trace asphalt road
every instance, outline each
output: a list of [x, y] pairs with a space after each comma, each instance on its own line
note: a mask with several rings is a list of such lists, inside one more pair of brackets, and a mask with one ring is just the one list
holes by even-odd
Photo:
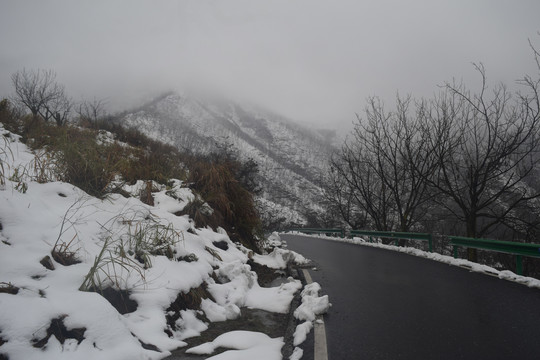
[[540, 359], [540, 290], [433, 261], [387, 250], [294, 235], [281, 235], [282, 239], [287, 241], [289, 247], [316, 262], [317, 271], [309, 270], [313, 280], [320, 283], [324, 293], [329, 295], [332, 306], [325, 317], [329, 360], [397, 359]]

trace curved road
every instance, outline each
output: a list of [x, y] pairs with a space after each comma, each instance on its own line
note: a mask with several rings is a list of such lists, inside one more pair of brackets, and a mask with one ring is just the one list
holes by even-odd
[[313, 280], [320, 283], [324, 293], [329, 295], [332, 306], [325, 317], [329, 360], [377, 359], [540, 359], [540, 290], [437, 262], [396, 252], [375, 248], [295, 235], [281, 235], [291, 249], [300, 253], [314, 261], [317, 267], [317, 271], [309, 270]]

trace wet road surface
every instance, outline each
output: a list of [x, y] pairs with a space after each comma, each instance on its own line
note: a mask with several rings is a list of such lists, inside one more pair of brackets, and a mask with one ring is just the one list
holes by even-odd
[[295, 235], [281, 235], [291, 249], [300, 253], [314, 261], [318, 270], [309, 270], [314, 282], [319, 282], [333, 305], [325, 317], [329, 356], [329, 360], [356, 359], [540, 359], [540, 290], [426, 259], [387, 250]]

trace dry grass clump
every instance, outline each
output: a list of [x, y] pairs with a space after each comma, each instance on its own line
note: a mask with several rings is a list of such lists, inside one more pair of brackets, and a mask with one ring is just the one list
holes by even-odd
[[[0, 120], [6, 123], [6, 127], [22, 136], [23, 141], [34, 150], [41, 150], [33, 163], [37, 181], [61, 180], [75, 185], [93, 196], [102, 197], [114, 190], [109, 184], [119, 178], [129, 183], [134, 183], [138, 180], [155, 181], [165, 185], [172, 179], [188, 180], [200, 197], [189, 204], [183, 212], [190, 215], [198, 227], [209, 226], [216, 230], [219, 225], [226, 230], [233, 241], [239, 242], [252, 249], [258, 249], [257, 243], [262, 231], [261, 222], [254, 203], [253, 192], [257, 191], [255, 176], [257, 169], [254, 161], [242, 163], [229, 153], [213, 155], [205, 158], [184, 154], [174, 147], [152, 140], [133, 129], [125, 129], [110, 119], [93, 124], [92, 128], [83, 128], [72, 125], [58, 126], [35, 116], [16, 117], [11, 112], [7, 114], [8, 104], [0, 105]], [[111, 131], [116, 141], [97, 141], [99, 131]], [[143, 201], [150, 205], [153, 203], [152, 190], [148, 187]], [[21, 191], [25, 191], [25, 182], [21, 180]], [[3, 172], [0, 163], [0, 180]]]
[[144, 203], [151, 206], [154, 206], [154, 198], [152, 194], [153, 190], [153, 182], [151, 181], [146, 181], [145, 188], [141, 193], [140, 196], [140, 200]]
[[183, 235], [174, 228], [172, 224], [164, 225], [149, 219], [136, 222], [126, 222], [129, 226], [125, 234], [117, 238], [110, 236], [105, 239], [100, 253], [95, 257], [93, 265], [78, 290], [99, 292], [109, 287], [122, 291], [127, 286], [123, 282], [128, 274], [133, 273], [137, 275], [141, 282], [145, 283], [145, 270], [152, 266], [151, 256], [165, 256], [174, 261], [176, 252], [175, 247], [177, 243], [183, 240]]
[[36, 150], [34, 154], [34, 159], [30, 165], [33, 171], [33, 179], [39, 183], [45, 183], [55, 181], [57, 177], [57, 167], [56, 160], [53, 154], [45, 150]]
[[5, 164], [5, 163], [3, 159], [8, 157], [9, 149], [7, 145], [7, 140], [4, 135], [0, 134], [0, 186], [6, 185], [5, 184], [5, 175], [7, 171], [7, 166], [9, 165]]
[[21, 129], [19, 129], [20, 123], [18, 120], [20, 117], [16, 109], [12, 105], [8, 99], [4, 98], [4, 99], [0, 100], [0, 121], [4, 126], [8, 130], [15, 133], [19, 133]]
[[[258, 242], [257, 237], [261, 231], [261, 222], [254, 201], [253, 194], [248, 191], [238, 179], [238, 174], [234, 171], [240, 167], [239, 161], [226, 157], [222, 159], [202, 159], [187, 164], [190, 169], [189, 180], [193, 183], [193, 187], [217, 214], [212, 216], [223, 219], [223, 226], [233, 241], [239, 242], [252, 249], [258, 249]], [[203, 213], [199, 218], [204, 218]]]
[[62, 265], [67, 266], [77, 264], [81, 262], [77, 257], [77, 251], [80, 249], [74, 249], [74, 242], [77, 236], [75, 236], [68, 242], [58, 240], [55, 244], [51, 252], [51, 254], [54, 260]]
[[184, 165], [187, 156], [173, 146], [151, 139], [145, 135], [134, 129], [124, 127], [112, 119], [107, 120], [99, 121], [96, 125], [99, 130], [103, 130], [112, 133], [117, 141], [127, 144], [134, 149], [137, 149], [132, 160], [132, 165], [125, 170], [122, 175], [125, 180], [129, 182], [134, 182], [141, 179], [154, 180], [159, 183], [166, 184], [171, 178], [182, 179], [186, 179], [187, 175], [187, 170]]
[[[104, 143], [96, 141], [99, 131], [106, 127], [104, 122], [98, 129], [81, 128], [74, 125], [58, 126], [46, 122], [39, 117], [27, 116], [15, 119], [8, 111], [7, 102], [0, 104], [0, 120], [8, 130], [18, 133], [23, 141], [35, 151], [39, 151], [34, 162], [34, 171], [38, 176], [37, 181], [44, 182], [55, 179], [72, 183], [92, 195], [102, 197], [107, 193], [107, 185], [119, 176], [127, 182], [133, 183], [138, 180], [153, 180], [159, 183], [166, 183], [172, 178], [183, 179], [187, 177], [182, 154], [174, 148], [149, 139], [133, 130], [126, 130], [118, 126], [108, 126], [112, 130], [120, 132], [115, 136], [116, 142]], [[0, 162], [0, 181], [3, 181], [4, 168]]]
[[188, 215], [190, 219], [192, 219], [194, 223], [196, 228], [202, 228], [209, 227], [215, 230], [223, 223], [223, 218], [220, 213], [215, 211], [211, 208], [209, 204], [199, 197], [197, 197], [187, 203], [182, 211], [175, 214], [179, 216]]
[[216, 260], [223, 261], [221, 257], [217, 251], [207, 246], [205, 246], [205, 250], [213, 256]]
[[[6, 175], [8, 170], [8, 166], [3, 159], [6, 159], [12, 155], [8, 146], [8, 138], [4, 134], [0, 134], [0, 186], [6, 185], [5, 184]], [[3, 99], [0, 103], [0, 122], [5, 123], [10, 123], [14, 117], [11, 110], [11, 107], [7, 99]], [[9, 129], [9, 125], [5, 127]]]
[[120, 247], [120, 252], [129, 254], [142, 264], [145, 269], [152, 267], [151, 256], [165, 256], [170, 259], [174, 259], [175, 253], [175, 247], [177, 243], [183, 240], [183, 235], [174, 228], [172, 224], [166, 225], [146, 221], [140, 222], [129, 228], [128, 237], [127, 241], [122, 241]]
[[7, 169], [6, 171], [7, 166], [2, 159], [7, 153], [7, 141], [3, 135], [0, 135], [0, 142], [2, 141], [4, 142], [3, 147], [1, 143], [0, 144], [0, 187], [4, 186], [5, 184], [5, 176]]
[[145, 278], [144, 270], [139, 262], [127, 256], [126, 252], [118, 248], [115, 243], [111, 238], [107, 238], [100, 252], [94, 259], [94, 263], [85, 277], [79, 289], [81, 291], [99, 292], [109, 287], [120, 289], [124, 288], [125, 275], [135, 271], [144, 282]]

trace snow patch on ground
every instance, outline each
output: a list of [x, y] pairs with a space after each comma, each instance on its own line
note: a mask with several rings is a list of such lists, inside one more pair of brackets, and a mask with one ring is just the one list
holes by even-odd
[[254, 255], [253, 260], [258, 263], [266, 266], [273, 269], [285, 269], [287, 265], [291, 253], [289, 251], [277, 248], [274, 248], [272, 252], [265, 256], [257, 254]]
[[313, 322], [311, 321], [305, 321], [297, 326], [293, 336], [294, 336], [293, 345], [296, 346], [300, 345], [302, 343], [306, 340], [307, 336], [313, 327]]
[[295, 347], [292, 354], [289, 358], [289, 360], [299, 360], [301, 359], [303, 355], [303, 351], [301, 348], [297, 347]]
[[[208, 290], [216, 300], [217, 304], [223, 309], [222, 317], [228, 317], [231, 311], [239, 313], [239, 308], [246, 306], [252, 308], [281, 313], [286, 313], [294, 295], [302, 286], [300, 281], [290, 278], [284, 283], [277, 287], [265, 288], [261, 287], [257, 281], [257, 275], [251, 271], [250, 266], [239, 261], [235, 261], [225, 265], [215, 272], [219, 279], [225, 279], [226, 282], [221, 284], [209, 280]], [[211, 316], [217, 316], [213, 312]], [[218, 311], [216, 306], [214, 310]]]
[[[191, 310], [180, 310], [181, 317], [176, 321], [176, 325], [178, 328], [178, 336], [180, 340], [182, 340], [193, 337], [200, 336], [201, 333], [208, 329], [208, 324], [205, 323], [198, 318], [197, 317], [197, 311], [189, 309]], [[208, 320], [213, 321], [212, 318]]]
[[[172, 350], [185, 345], [184, 339], [198, 335], [209, 326], [196, 316], [204, 313], [210, 321], [222, 321], [239, 316], [241, 305], [284, 313], [288, 311], [293, 294], [301, 288], [300, 281], [292, 279], [274, 288], [260, 288], [257, 276], [246, 263], [251, 250], [233, 243], [224, 231], [215, 232], [210, 229], [194, 229], [189, 217], [174, 215], [195, 196], [177, 179], [169, 187], [151, 182], [156, 207], [141, 203], [138, 197], [150, 184], [144, 180], [132, 185], [120, 184], [131, 197], [113, 194], [101, 199], [90, 196], [71, 184], [60, 182], [38, 183], [30, 171], [20, 172], [16, 180], [13, 176], [16, 169], [32, 169], [33, 153], [19, 141], [20, 137], [6, 131], [0, 124], [0, 134], [7, 134], [6, 151], [0, 151], [0, 158], [5, 174], [5, 184], [0, 190], [0, 288], [18, 288], [18, 294], [0, 292], [0, 333], [3, 343], [0, 348], [0, 354], [5, 354], [12, 360], [47, 359], [162, 359]], [[282, 339], [267, 339], [260, 335], [236, 333], [216, 339], [216, 344], [223, 344], [237, 349], [212, 357], [216, 359], [253, 359], [265, 354], [265, 359], [281, 359]], [[215, 301], [204, 299], [200, 310], [181, 310], [173, 328], [167, 322], [167, 310], [177, 297], [205, 284]], [[85, 279], [91, 279], [102, 286], [129, 292], [129, 299], [136, 301], [138, 307], [132, 312], [121, 314], [99, 293], [79, 290]], [[53, 321], [62, 321], [67, 330], [82, 329], [84, 338], [79, 341], [74, 338], [58, 339], [53, 335], [47, 338], [47, 331]], [[135, 241], [158, 232], [165, 235], [167, 251], [155, 252], [156, 244]], [[56, 244], [80, 262], [69, 266], [63, 265], [51, 256]], [[278, 250], [272, 255], [256, 257], [259, 261], [281, 266], [289, 255]], [[46, 268], [41, 261], [48, 256], [53, 269]], [[214, 242], [226, 242], [227, 250], [216, 247]], [[43, 340], [44, 348], [33, 347], [34, 343]], [[140, 342], [154, 346], [156, 350], [147, 350]], [[113, 141], [106, 133], [99, 141]], [[247, 346], [243, 339], [255, 340]], [[147, 267], [140, 263], [142, 256]], [[219, 284], [212, 277], [222, 280]]]
[[284, 283], [277, 287], [265, 288], [256, 284], [247, 294], [245, 305], [251, 308], [259, 309], [279, 313], [287, 313], [289, 309], [289, 305], [297, 291], [302, 288], [301, 282], [292, 278], [288, 278], [286, 283]]
[[331, 305], [329, 301], [328, 295], [318, 296], [321, 289], [320, 285], [316, 282], [314, 282], [305, 286], [301, 294], [302, 298], [302, 302], [300, 306], [294, 311], [294, 315], [296, 319], [307, 321], [315, 321], [317, 315], [323, 314], [328, 310]]
[[301, 294], [301, 304], [294, 312], [294, 317], [302, 322], [296, 326], [293, 336], [293, 344], [295, 347], [290, 359], [300, 359], [303, 355], [303, 350], [297, 347], [304, 342], [312, 329], [315, 321], [319, 321], [316, 317], [327, 312], [331, 305], [328, 298], [328, 295], [320, 296], [318, 295], [321, 289], [320, 285], [316, 281], [305, 286]]
[[281, 349], [284, 344], [283, 338], [271, 338], [264, 333], [244, 331], [239, 330], [226, 333], [219, 336], [211, 342], [205, 343], [187, 350], [186, 353], [205, 355], [211, 355], [218, 347], [232, 349], [206, 359], [211, 360], [251, 360], [255, 359], [262, 360], [281, 360]]

